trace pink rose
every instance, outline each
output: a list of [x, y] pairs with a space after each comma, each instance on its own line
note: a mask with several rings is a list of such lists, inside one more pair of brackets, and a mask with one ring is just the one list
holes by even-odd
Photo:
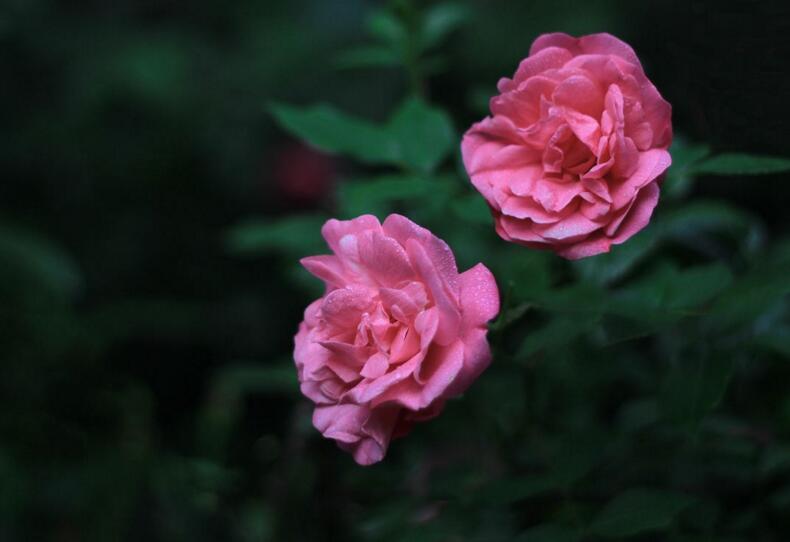
[[452, 251], [443, 241], [401, 215], [392, 214], [381, 225], [375, 216], [365, 215], [349, 221], [328, 220], [321, 231], [334, 254], [303, 258], [302, 265], [327, 284], [325, 295], [308, 306], [295, 338], [294, 357], [303, 394], [316, 403], [312, 423], [326, 437], [336, 440], [341, 448], [351, 452], [359, 464], [368, 465], [382, 460], [392, 438], [406, 434], [414, 422], [436, 417], [449, 397], [463, 393], [492, 360], [487, 340], [487, 324], [499, 311], [498, 289], [491, 273], [482, 263], [459, 275]]
[[646, 76], [631, 46], [608, 34], [595, 34], [576, 38], [560, 33], [541, 35], [531, 46], [530, 55], [522, 61], [512, 79], [502, 78], [498, 84], [499, 95], [490, 99], [491, 116], [472, 126], [465, 135], [461, 145], [464, 163], [473, 183], [492, 209], [497, 232], [503, 239], [535, 248], [554, 250], [564, 258], [577, 259], [609, 251], [612, 244], [622, 243], [647, 225], [658, 200], [660, 177], [672, 162], [667, 150], [672, 140], [671, 108]]

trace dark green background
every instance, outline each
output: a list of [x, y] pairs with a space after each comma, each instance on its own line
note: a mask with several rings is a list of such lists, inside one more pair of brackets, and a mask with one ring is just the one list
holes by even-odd
[[[423, 221], [452, 245], [463, 268], [484, 260], [497, 274], [510, 320], [491, 335], [498, 352], [491, 370], [443, 415], [393, 445], [383, 464], [363, 469], [310, 427], [310, 406], [299, 394], [289, 354], [301, 311], [321, 288], [296, 270], [296, 260], [321, 246], [316, 227], [324, 217], [350, 213], [345, 181], [393, 173], [391, 168], [311, 154], [276, 124], [268, 109], [273, 102], [301, 105], [324, 102], [361, 117], [381, 123], [410, 91], [410, 79], [400, 67], [339, 68], [338, 54], [372, 42], [364, 23], [383, 4], [356, 0], [232, 1], [228, 2], [4, 0], [0, 13], [0, 540], [319, 540], [556, 541], [628, 537], [647, 540], [786, 540], [790, 535], [790, 364], [787, 271], [790, 264], [788, 175], [695, 175], [683, 163], [706, 143], [715, 154], [732, 151], [790, 157], [789, 8], [779, 2], [461, 1], [465, 20], [432, 51], [441, 57], [421, 82], [428, 100], [451, 116], [456, 136], [451, 153], [430, 180], [475, 207], [456, 150], [462, 132], [482, 115], [499, 77], [511, 75], [536, 36], [546, 31], [611, 32], [635, 46], [649, 76], [672, 105], [676, 133], [674, 195], [664, 195], [652, 226], [610, 257], [575, 265], [500, 242], [483, 216], [470, 219], [408, 196], [369, 211], [398, 210]], [[250, 218], [263, 222], [256, 235], [280, 235], [241, 251], [230, 230]], [[413, 22], [437, 3], [393, 2], [394, 10]], [[299, 197], [282, 186], [296, 175], [309, 179], [316, 194]], [[302, 216], [283, 230], [269, 230], [273, 220]]]

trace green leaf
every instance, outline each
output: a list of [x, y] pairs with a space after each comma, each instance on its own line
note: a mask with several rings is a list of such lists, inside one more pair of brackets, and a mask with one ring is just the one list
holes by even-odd
[[613, 295], [607, 309], [611, 313], [646, 321], [676, 320], [684, 316], [693, 314], [694, 310], [713, 299], [732, 283], [732, 273], [721, 263], [678, 270], [674, 265], [661, 265], [652, 273], [638, 282], [630, 284]]
[[562, 487], [550, 476], [542, 474], [526, 476], [512, 477], [494, 482], [485, 487], [475, 498], [475, 502], [499, 505], [515, 502], [558, 490]]
[[658, 230], [657, 235], [663, 238], [668, 238], [683, 242], [697, 237], [702, 233], [724, 233], [734, 236], [743, 236], [756, 228], [757, 224], [756, 218], [741, 210], [723, 202], [707, 201], [698, 201], [664, 213], [660, 216], [657, 226]]
[[769, 174], [790, 171], [790, 159], [780, 157], [764, 156], [739, 153], [732, 153], [728, 154], [721, 154], [702, 161], [693, 166], [692, 171], [699, 174], [740, 175], [748, 175]]
[[398, 142], [398, 158], [400, 163], [406, 167], [426, 173], [431, 172], [446, 156], [456, 141], [455, 133], [450, 119], [443, 111], [429, 106], [419, 98], [412, 98], [405, 101], [392, 117], [388, 127], [388, 131], [393, 140]]
[[340, 204], [343, 216], [352, 217], [365, 213], [375, 214], [381, 216], [394, 211], [394, 204], [398, 202], [427, 197], [442, 186], [438, 183], [433, 183], [431, 179], [420, 177], [396, 176], [382, 176], [377, 178], [369, 180], [348, 181], [341, 184], [338, 191]]
[[251, 219], [232, 227], [225, 236], [225, 246], [231, 253], [240, 254], [254, 254], [270, 252], [281, 252], [298, 256], [311, 254], [325, 250], [321, 237], [321, 228], [326, 219], [311, 215], [294, 215], [279, 220]]
[[401, 20], [392, 12], [384, 10], [380, 10], [373, 13], [366, 21], [366, 28], [371, 36], [396, 47], [402, 47], [408, 38], [408, 31]]
[[599, 319], [599, 315], [594, 313], [580, 313], [575, 315], [567, 315], [554, 317], [544, 326], [530, 332], [522, 343], [517, 352], [517, 358], [525, 360], [541, 350], [552, 350], [567, 347], [578, 337], [595, 328]]
[[752, 268], [721, 295], [711, 307], [711, 321], [719, 330], [751, 324], [762, 314], [774, 307], [790, 294], [790, 283], [787, 279], [787, 270], [790, 265], [790, 242], [774, 243], [771, 251], [760, 253]]
[[444, 3], [432, 7], [424, 14], [420, 39], [420, 43], [422, 50], [426, 50], [438, 45], [452, 32], [465, 22], [468, 17], [468, 10], [463, 6], [459, 4], [449, 3]]
[[283, 128], [312, 145], [326, 152], [347, 154], [366, 163], [396, 165], [408, 170], [429, 173], [444, 159], [455, 142], [455, 133], [449, 118], [443, 111], [429, 106], [419, 98], [409, 98], [401, 105], [386, 125], [380, 126], [348, 115], [328, 105], [318, 105], [301, 108], [278, 104], [271, 105], [271, 111]]
[[342, 112], [331, 106], [322, 104], [308, 107], [300, 108], [274, 103], [270, 108], [272, 113], [283, 128], [299, 138], [321, 150], [331, 153], [348, 154], [361, 161], [374, 164], [397, 162], [398, 154], [396, 146], [387, 133], [378, 126]]
[[592, 522], [589, 532], [595, 535], [608, 538], [618, 538], [631, 536], [650, 531], [665, 530], [671, 526], [676, 516], [695, 502], [694, 498], [682, 493], [644, 489], [632, 489], [622, 493], [608, 503]]
[[662, 196], [666, 196], [670, 198], [679, 198], [687, 195], [691, 188], [694, 180], [694, 174], [692, 169], [695, 164], [710, 154], [710, 148], [706, 145], [690, 144], [684, 141], [682, 138], [676, 137], [672, 144], [670, 151], [672, 158], [672, 164], [667, 173], [666, 178], [662, 186]]
[[613, 247], [609, 253], [599, 255], [593, 258], [586, 258], [572, 263], [583, 280], [603, 285], [614, 282], [626, 275], [638, 264], [646, 258], [658, 244], [659, 239], [655, 234], [655, 229], [641, 232], [624, 243]]
[[335, 66], [341, 69], [363, 68], [374, 67], [386, 67], [399, 65], [402, 59], [388, 47], [373, 45], [375, 46], [360, 47], [345, 51], [335, 56], [334, 62]]

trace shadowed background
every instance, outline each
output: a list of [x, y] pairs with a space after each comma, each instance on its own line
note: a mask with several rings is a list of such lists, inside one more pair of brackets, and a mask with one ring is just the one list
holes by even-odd
[[[607, 30], [633, 45], [649, 76], [672, 106], [679, 153], [736, 151], [790, 157], [789, 8], [780, 2], [468, 1], [454, 4], [333, 0], [207, 2], [6, 0], [0, 8], [0, 172], [0, 540], [512, 540], [567, 540], [629, 537], [647, 540], [781, 540], [790, 533], [790, 423], [788, 306], [784, 275], [788, 262], [787, 174], [676, 177], [677, 204], [667, 203], [667, 224], [687, 201], [723, 201], [709, 219], [724, 226], [708, 239], [691, 223], [637, 263], [608, 260], [574, 266], [500, 242], [482, 217], [468, 222], [406, 198], [369, 209], [419, 215], [455, 248], [462, 268], [490, 259], [510, 308], [528, 317], [491, 338], [502, 353], [465, 399], [450, 403], [445, 414], [393, 445], [385, 463], [363, 470], [310, 427], [310, 406], [300, 397], [291, 360], [292, 338], [304, 308], [321, 286], [296, 269], [297, 257], [324, 251], [316, 229], [323, 219], [353, 210], [350, 179], [370, 179], [389, 170], [317, 152], [280, 128], [269, 111], [273, 102], [303, 106], [323, 101], [359, 117], [382, 123], [415, 85], [399, 63], [354, 54], [377, 38], [371, 18], [386, 8], [412, 21], [440, 5], [452, 23], [426, 58], [418, 85], [429, 101], [449, 113], [457, 138], [436, 179], [469, 196], [456, 145], [467, 126], [484, 115], [498, 78], [511, 75], [538, 34], [559, 29], [576, 35]], [[669, 297], [682, 316], [640, 319], [633, 307], [651, 307]], [[598, 297], [631, 303], [616, 315], [580, 316]], [[236, 227], [251, 219], [267, 224], [248, 250]], [[636, 526], [610, 519], [646, 515], [653, 520]], [[294, 215], [307, 219], [279, 230], [271, 224]], [[695, 362], [728, 359], [724, 367]], [[706, 312], [723, 304], [723, 317]]]

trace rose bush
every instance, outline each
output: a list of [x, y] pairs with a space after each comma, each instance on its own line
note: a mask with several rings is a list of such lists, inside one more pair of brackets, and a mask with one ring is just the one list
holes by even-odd
[[574, 38], [561, 32], [539, 36], [511, 79], [504, 78], [497, 83], [500, 94], [490, 100], [491, 115], [469, 128], [461, 144], [464, 163], [473, 183], [492, 209], [498, 234], [504, 239], [535, 248], [552, 249], [565, 258], [576, 259], [609, 251], [611, 245], [623, 242], [647, 225], [658, 200], [660, 178], [672, 161], [667, 150], [672, 140], [671, 108], [648, 79], [632, 47], [607, 33]]
[[325, 295], [308, 306], [295, 339], [294, 357], [303, 394], [316, 403], [312, 424], [328, 438], [336, 440], [341, 448], [352, 452], [357, 463], [369, 464], [382, 460], [392, 437], [406, 434], [414, 422], [434, 417], [441, 411], [447, 398], [463, 392], [491, 361], [486, 325], [499, 311], [499, 297], [495, 279], [482, 263], [459, 275], [451, 248], [431, 233], [402, 216], [392, 214], [381, 224], [374, 216], [365, 215], [349, 221], [328, 220], [321, 231], [334, 254], [303, 258], [302, 263], [310, 272], [327, 283]]

